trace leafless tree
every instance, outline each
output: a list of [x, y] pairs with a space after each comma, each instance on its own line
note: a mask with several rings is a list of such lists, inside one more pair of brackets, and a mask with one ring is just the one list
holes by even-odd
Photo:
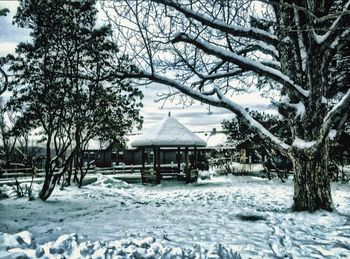
[[[236, 1], [192, 0], [116, 0], [104, 2], [103, 7], [108, 18], [115, 30], [115, 36], [119, 44], [125, 48], [138, 66], [142, 67], [138, 73], [125, 72], [120, 74], [120, 78], [130, 78], [146, 80], [169, 86], [177, 92], [210, 105], [225, 108], [233, 112], [258, 134], [262, 142], [272, 146], [292, 159], [294, 167], [294, 209], [298, 211], [304, 210], [313, 211], [320, 209], [333, 210], [328, 168], [329, 158], [329, 143], [342, 129], [349, 112], [350, 94], [349, 85], [335, 84], [330, 72], [336, 67], [337, 59], [342, 59], [342, 52], [349, 43], [350, 31], [350, 1], [302, 0], [295, 1], [285, 0]], [[263, 94], [268, 94], [280, 113], [288, 120], [291, 136], [278, 138], [251, 117], [245, 109], [229, 97], [238, 89], [256, 88]]]

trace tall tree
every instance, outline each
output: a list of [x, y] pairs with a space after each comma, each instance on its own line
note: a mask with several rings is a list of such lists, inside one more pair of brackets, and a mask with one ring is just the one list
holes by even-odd
[[18, 45], [11, 67], [15, 74], [15, 78], [11, 84], [13, 95], [9, 103], [10, 107], [15, 110], [24, 109], [24, 114], [18, 119], [17, 128], [26, 130], [39, 129], [46, 147], [45, 180], [39, 196], [44, 200], [49, 198], [59, 179], [67, 172], [74, 157], [79, 156], [83, 147], [93, 138], [99, 138], [117, 143], [123, 142], [126, 133], [142, 122], [139, 113], [141, 93], [126, 82], [122, 82], [114, 75], [116, 67], [126, 67], [133, 71], [126, 56], [120, 55], [117, 46], [110, 39], [112, 30], [107, 26], [96, 27], [96, 13], [95, 0], [79, 1], [21, 0], [15, 19], [18, 25], [32, 30], [31, 35], [34, 43], [22, 43]]
[[[332, 82], [332, 62], [343, 58], [344, 48], [349, 45], [350, 29], [350, 1], [312, 0], [305, 1], [277, 0], [246, 1], [240, 0], [231, 1], [191, 0], [182, 1], [172, 0], [149, 0], [141, 1], [125, 0], [105, 2], [105, 9], [110, 21], [116, 24], [118, 40], [124, 39], [126, 44], [134, 53], [143, 69], [138, 73], [133, 74], [127, 71], [120, 77], [145, 79], [172, 87], [177, 91], [190, 97], [214, 106], [223, 107], [235, 113], [250, 129], [258, 134], [260, 139], [291, 158], [294, 166], [294, 209], [298, 211], [324, 209], [329, 210], [333, 209], [328, 169], [329, 157], [329, 143], [334, 135], [339, 134], [349, 114], [350, 92], [349, 86]], [[257, 121], [241, 106], [230, 99], [231, 94], [237, 90], [247, 89], [253, 84], [264, 94], [269, 93], [291, 128], [291, 141], [286, 141], [276, 136]]]

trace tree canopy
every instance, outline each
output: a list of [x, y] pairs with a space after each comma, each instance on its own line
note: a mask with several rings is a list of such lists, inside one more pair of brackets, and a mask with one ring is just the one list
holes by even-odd
[[[135, 69], [130, 63], [127, 56], [120, 53], [116, 44], [111, 41], [111, 28], [105, 25], [101, 26], [96, 26], [96, 17], [97, 11], [94, 0], [76, 1], [22, 0], [15, 17], [15, 22], [22, 27], [31, 29], [32, 43], [20, 43], [16, 50], [16, 54], [10, 57], [11, 61], [11, 69], [16, 76], [11, 83], [12, 96], [8, 104], [13, 111], [23, 111], [15, 126], [19, 130], [39, 130], [42, 138], [46, 145], [45, 181], [40, 197], [45, 200], [49, 197], [59, 177], [63, 176], [73, 159], [80, 156], [82, 151], [92, 138], [122, 146], [125, 141], [124, 135], [136, 126], [140, 126], [142, 122], [139, 112], [141, 105], [142, 93], [128, 82], [122, 82], [114, 75], [116, 70], [127, 67], [131, 71]], [[60, 169], [59, 173], [55, 173], [55, 169]]]

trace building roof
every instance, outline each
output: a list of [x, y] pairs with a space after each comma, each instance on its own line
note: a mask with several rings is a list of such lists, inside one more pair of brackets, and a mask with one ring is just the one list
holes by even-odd
[[136, 138], [132, 143], [131, 141], [131, 146], [136, 147], [152, 146], [169, 147], [206, 147], [207, 143], [188, 129], [169, 114], [170, 115], [165, 118], [158, 124], [152, 128], [148, 130], [141, 135]]
[[219, 133], [221, 132], [215, 133], [206, 132], [204, 133], [197, 133], [198, 136], [203, 139], [206, 140], [207, 144], [207, 147], [223, 147], [227, 146], [226, 140], [227, 142], [227, 137], [225, 133]]

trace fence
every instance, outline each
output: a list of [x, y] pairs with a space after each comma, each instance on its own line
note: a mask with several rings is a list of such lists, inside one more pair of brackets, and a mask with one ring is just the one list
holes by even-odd
[[[26, 177], [31, 177], [34, 175], [37, 179], [45, 176], [45, 169], [25, 168], [19, 168], [17, 169], [7, 169], [9, 170], [4, 169], [0, 171], [0, 180], [3, 179], [19, 178]], [[141, 171], [142, 165], [116, 165], [116, 166], [105, 168], [92, 167], [88, 169], [88, 174], [93, 174], [97, 173], [106, 174], [123, 174], [140, 173]], [[178, 165], [172, 164], [162, 164], [161, 167], [164, 168], [174, 168]], [[144, 168], [151, 168], [154, 166], [148, 163]], [[84, 173], [87, 168], [83, 166]], [[72, 168], [73, 173], [76, 168]], [[57, 169], [56, 172], [60, 169]]]

